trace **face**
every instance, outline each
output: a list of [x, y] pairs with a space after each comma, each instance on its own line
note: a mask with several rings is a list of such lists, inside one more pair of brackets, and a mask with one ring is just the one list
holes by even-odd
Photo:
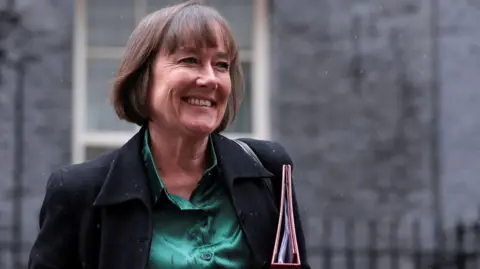
[[[149, 94], [149, 104], [153, 121], [176, 132], [186, 133], [190, 135], [203, 135], [211, 133], [220, 125], [225, 113], [229, 96], [231, 91], [230, 68], [230, 61], [225, 47], [221, 46], [213, 48], [198, 49], [188, 48], [180, 48], [170, 55], [163, 51], [158, 54], [153, 70], [153, 82]], [[217, 44], [224, 44], [220, 39]]]

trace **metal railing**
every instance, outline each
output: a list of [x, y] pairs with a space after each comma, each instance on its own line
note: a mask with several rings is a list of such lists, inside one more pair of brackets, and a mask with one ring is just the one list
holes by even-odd
[[[433, 226], [426, 230], [422, 230], [420, 221], [413, 221], [406, 236], [404, 229], [401, 236], [398, 222], [393, 221], [388, 223], [373, 221], [365, 222], [366, 229], [359, 231], [356, 220], [343, 221], [339, 224], [330, 220], [325, 220], [322, 225], [322, 241], [319, 247], [309, 249], [309, 255], [320, 257], [322, 269], [361, 269], [365, 268], [372, 269], [474, 269], [480, 268], [480, 222], [471, 224], [459, 222], [450, 230], [444, 231], [444, 244], [439, 246], [435, 240], [430, 240], [430, 244], [424, 244], [425, 233], [437, 234]], [[343, 231], [334, 230], [341, 226]], [[358, 238], [363, 238], [360, 244]]]

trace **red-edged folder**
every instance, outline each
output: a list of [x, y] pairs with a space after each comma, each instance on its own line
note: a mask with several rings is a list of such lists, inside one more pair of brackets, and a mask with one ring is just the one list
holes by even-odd
[[301, 268], [300, 256], [298, 248], [295, 225], [295, 221], [293, 213], [292, 192], [291, 165], [284, 165], [282, 173], [282, 182], [280, 207], [280, 211], [274, 248], [270, 269], [280, 269]]

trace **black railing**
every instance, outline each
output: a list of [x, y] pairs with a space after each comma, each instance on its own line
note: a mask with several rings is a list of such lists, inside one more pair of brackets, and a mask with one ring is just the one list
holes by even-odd
[[[398, 222], [383, 223], [378, 221], [371, 221], [363, 223], [352, 221], [335, 221], [325, 220], [322, 225], [322, 241], [319, 247], [309, 248], [309, 256], [315, 257], [317, 262], [320, 257], [320, 263], [318, 268], [325, 269], [433, 269], [480, 269], [480, 223], [469, 224], [459, 223], [451, 230], [444, 231], [444, 244], [438, 247], [438, 241], [434, 238], [437, 234], [436, 230], [431, 227], [425, 230], [420, 221], [413, 221], [410, 226], [401, 228]], [[362, 224], [363, 230], [357, 229]], [[431, 237], [425, 236], [429, 232]]]
[[[427, 231], [436, 234], [431, 228], [426, 230], [421, 229], [421, 222], [414, 220], [408, 229], [402, 229], [397, 221], [388, 223], [376, 221], [363, 223], [352, 221], [335, 222], [327, 220], [321, 225], [322, 231], [321, 246], [309, 249], [309, 256], [317, 258], [316, 262], [320, 257], [320, 264], [314, 264], [312, 268], [325, 269], [480, 269], [480, 221], [472, 224], [457, 223], [453, 229], [444, 231], [446, 244], [441, 248], [434, 245], [423, 241], [437, 242], [434, 240], [428, 239], [424, 236]], [[18, 244], [14, 248], [14, 242], [0, 242], [0, 269], [22, 269], [21, 264], [26, 265], [25, 259], [20, 263], [16, 257], [26, 258], [25, 252], [29, 249], [25, 244]], [[359, 224], [365, 224], [363, 230], [358, 229]]]

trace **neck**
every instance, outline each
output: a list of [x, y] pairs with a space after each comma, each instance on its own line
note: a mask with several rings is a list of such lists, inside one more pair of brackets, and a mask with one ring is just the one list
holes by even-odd
[[159, 127], [152, 123], [148, 127], [150, 135], [150, 147], [158, 170], [165, 174], [178, 173], [182, 173], [189, 174], [203, 171], [206, 165], [206, 153], [208, 142], [208, 136], [200, 137], [188, 136], [176, 134], [172, 135], [172, 133], [166, 128]]

